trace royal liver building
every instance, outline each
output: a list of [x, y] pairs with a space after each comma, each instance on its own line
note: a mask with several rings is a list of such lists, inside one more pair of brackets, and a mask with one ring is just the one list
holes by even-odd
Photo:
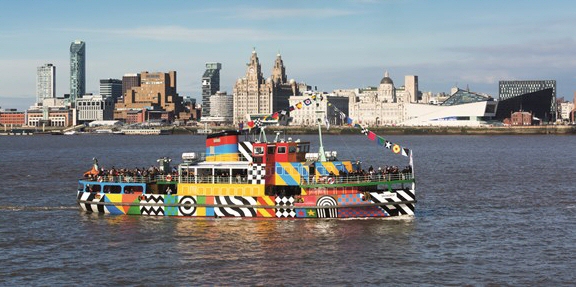
[[386, 71], [378, 87], [372, 87], [364, 89], [357, 89], [350, 95], [349, 108], [349, 117], [362, 123], [370, 126], [391, 125], [397, 124], [402, 122], [407, 118], [406, 105], [410, 103], [416, 103], [418, 100], [418, 77], [414, 75], [405, 76], [405, 82], [404, 86], [398, 88], [394, 87], [394, 83]]
[[276, 58], [271, 77], [266, 79], [264, 78], [256, 51], [253, 51], [251, 56], [250, 61], [247, 65], [247, 71], [245, 77], [238, 79], [233, 89], [233, 98], [234, 111], [233, 120], [235, 124], [247, 121], [249, 116], [253, 118], [268, 115], [284, 109], [288, 109], [289, 105], [288, 97], [299, 94], [299, 85], [292, 79], [288, 81], [281, 56], [278, 54]]

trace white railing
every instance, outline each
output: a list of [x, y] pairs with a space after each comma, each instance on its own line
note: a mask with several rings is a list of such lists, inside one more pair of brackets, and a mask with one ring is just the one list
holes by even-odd
[[414, 178], [413, 173], [396, 173], [392, 174], [383, 174], [361, 175], [332, 176], [317, 176], [301, 177], [301, 185], [320, 184], [346, 184], [361, 183], [380, 182], [384, 182], [406, 180], [413, 180]]

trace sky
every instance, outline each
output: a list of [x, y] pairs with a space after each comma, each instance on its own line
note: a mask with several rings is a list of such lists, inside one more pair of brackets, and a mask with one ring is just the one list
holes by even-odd
[[75, 39], [86, 42], [86, 92], [99, 94], [99, 79], [120, 78], [126, 73], [176, 71], [178, 94], [200, 99], [201, 81], [206, 62], [222, 62], [221, 89], [231, 95], [234, 82], [246, 74], [246, 66], [254, 49], [258, 55], [265, 78], [270, 76], [276, 55], [281, 53], [288, 79], [304, 82], [322, 91], [377, 86], [387, 70], [396, 87], [404, 85], [404, 75], [417, 75], [421, 92], [448, 93], [453, 86], [498, 97], [498, 80], [557, 80], [557, 96], [572, 102], [576, 88], [576, 1], [493, 0], [473, 1], [449, 0], [358, 0], [222, 1], [133, 0], [65, 1], [11, 1], [3, 0], [0, 18], [0, 108], [26, 109], [35, 102], [37, 67], [50, 62], [56, 66], [56, 93], [59, 97], [70, 92], [70, 45]]

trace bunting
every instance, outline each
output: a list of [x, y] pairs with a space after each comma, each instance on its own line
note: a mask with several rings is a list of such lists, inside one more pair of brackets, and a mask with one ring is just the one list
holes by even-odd
[[[328, 107], [332, 107], [335, 111], [335, 115], [339, 116], [341, 120], [349, 126], [360, 129], [361, 133], [367, 136], [371, 141], [375, 141], [378, 145], [392, 151], [393, 153], [402, 155], [408, 157], [412, 160], [412, 151], [398, 144], [391, 142], [371, 131], [367, 128], [363, 126], [361, 121], [356, 121], [348, 116], [334, 105], [328, 101], [328, 99], [321, 94], [318, 95], [314, 94], [309, 97], [299, 102], [292, 106], [289, 106], [287, 110], [283, 110], [277, 111], [265, 117], [264, 120], [271, 118], [277, 120], [282, 116], [284, 117], [288, 115], [288, 112], [301, 109], [305, 106], [310, 106], [313, 101], [322, 101], [326, 100]], [[245, 126], [249, 129], [256, 128], [262, 126], [262, 119], [258, 119], [253, 121], [248, 121]], [[325, 121], [328, 129], [329, 127], [329, 123], [326, 116]], [[242, 130], [245, 124], [240, 124], [240, 130]]]

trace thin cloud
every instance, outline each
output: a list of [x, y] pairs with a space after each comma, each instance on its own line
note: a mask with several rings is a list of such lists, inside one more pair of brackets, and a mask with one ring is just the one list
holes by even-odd
[[227, 42], [241, 40], [272, 40], [280, 38], [285, 39], [286, 35], [279, 35], [276, 33], [270, 33], [264, 30], [244, 28], [222, 28], [196, 29], [179, 26], [155, 26], [153, 27], [138, 27], [130, 29], [58, 29], [62, 31], [104, 34], [118, 36], [124, 39], [129, 38], [135, 38], [162, 41], [192, 42], [201, 43]]
[[307, 8], [303, 9], [268, 9], [262, 8], [248, 9], [240, 9], [229, 18], [239, 18], [255, 20], [267, 20], [276, 18], [285, 19], [289, 18], [293, 19], [300, 18], [330, 18], [354, 15], [360, 14], [361, 13], [349, 10], [333, 9], [330, 8], [318, 9]]

